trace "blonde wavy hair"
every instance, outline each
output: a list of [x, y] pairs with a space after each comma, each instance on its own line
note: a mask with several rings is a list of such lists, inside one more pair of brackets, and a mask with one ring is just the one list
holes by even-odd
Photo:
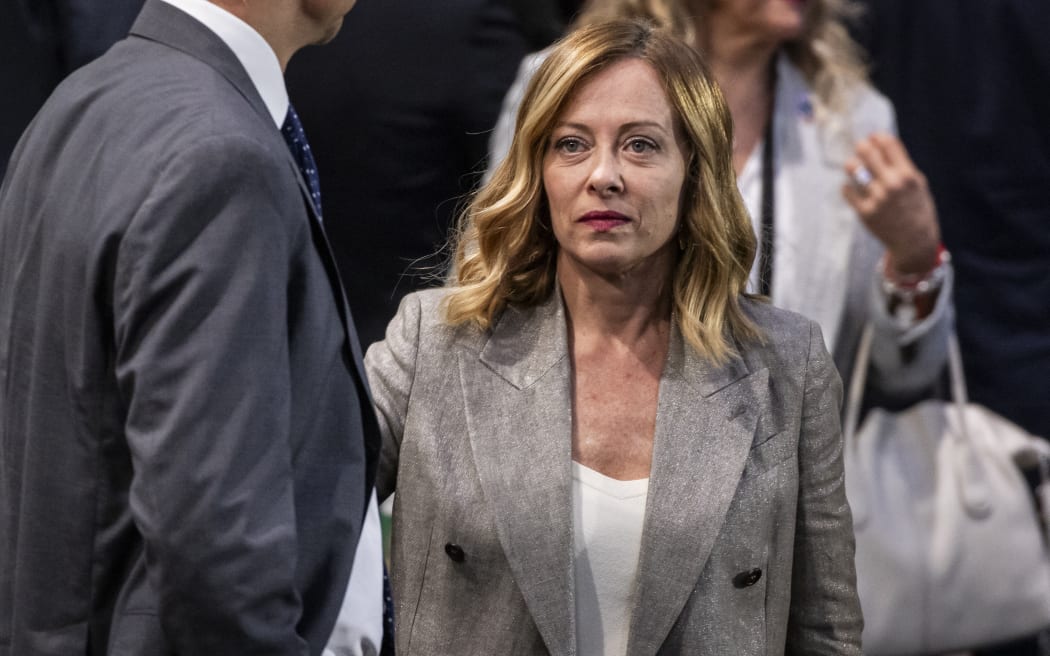
[[735, 351], [732, 341], [761, 340], [761, 333], [740, 307], [757, 246], [750, 220], [738, 191], [731, 161], [732, 124], [726, 103], [697, 52], [666, 30], [657, 28], [651, 21], [621, 20], [584, 26], [558, 44], [530, 81], [522, 102], [509, 152], [488, 183], [477, 192], [462, 215], [454, 257], [455, 271], [445, 303], [446, 320], [453, 325], [471, 323], [486, 330], [508, 304], [527, 306], [543, 302], [554, 289], [558, 246], [552, 232], [542, 177], [542, 165], [556, 122], [575, 91], [586, 79], [615, 62], [634, 57], [650, 64], [660, 79], [687, 147], [689, 166], [683, 186], [678, 256], [672, 279], [674, 318], [687, 343], [714, 362], [722, 363]]
[[[857, 84], [866, 83], [868, 78], [862, 50], [850, 36], [846, 27], [848, 21], [858, 16], [860, 9], [850, 0], [807, 0], [805, 7], [805, 23], [803, 33], [796, 39], [784, 44], [784, 51], [813, 88], [820, 108], [834, 113], [846, 110], [851, 91]], [[651, 20], [703, 52], [708, 37], [703, 31], [705, 17], [719, 0], [590, 0], [575, 22], [578, 27], [614, 19], [639, 18]]]

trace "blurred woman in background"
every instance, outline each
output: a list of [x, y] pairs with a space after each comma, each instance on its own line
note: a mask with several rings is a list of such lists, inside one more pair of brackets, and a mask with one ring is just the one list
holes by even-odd
[[[868, 84], [858, 50], [842, 25], [851, 10], [847, 0], [590, 0], [577, 22], [581, 26], [612, 18], [642, 18], [667, 28], [701, 52], [725, 94], [734, 121], [733, 166], [759, 241], [759, 253], [751, 277], [751, 290], [770, 296], [774, 304], [817, 320], [842, 376], [848, 380], [862, 329], [870, 321], [876, 329], [869, 382], [883, 398], [910, 398], [930, 387], [943, 368], [951, 319], [951, 265], [941, 243], [936, 210], [922, 173], [917, 170], [897, 137], [892, 106]], [[547, 53], [539, 52], [524, 60], [491, 141], [493, 163], [502, 160], [524, 84]]]

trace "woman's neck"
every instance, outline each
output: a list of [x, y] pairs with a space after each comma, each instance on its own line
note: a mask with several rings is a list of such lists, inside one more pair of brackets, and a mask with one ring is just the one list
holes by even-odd
[[733, 157], [735, 170], [739, 174], [754, 148], [763, 138], [767, 122], [771, 120], [773, 87], [772, 82], [773, 68], [777, 50], [776, 45], [756, 42], [746, 37], [729, 34], [716, 38], [713, 33], [709, 42], [708, 62], [713, 74], [723, 91], [734, 122], [734, 140]]
[[669, 332], [672, 305], [671, 272], [669, 266], [666, 275], [646, 275], [635, 273], [618, 276], [605, 276], [578, 266], [569, 265], [559, 262], [558, 281], [569, 318], [572, 341], [579, 346], [595, 346], [603, 342], [616, 342], [629, 346], [658, 340], [665, 343]]

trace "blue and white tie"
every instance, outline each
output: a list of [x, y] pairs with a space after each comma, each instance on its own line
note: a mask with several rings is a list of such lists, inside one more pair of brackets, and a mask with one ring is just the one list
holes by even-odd
[[297, 163], [303, 177], [308, 186], [319, 221], [322, 217], [320, 185], [317, 167], [314, 159], [301, 122], [293, 106], [289, 105], [288, 111], [284, 122], [281, 131]]
[[[319, 221], [321, 219], [321, 199], [319, 177], [316, 164], [300, 120], [293, 106], [289, 106], [281, 131], [294, 157], [304, 179], [308, 186]], [[394, 614], [391, 590], [388, 575], [384, 563], [383, 580], [383, 638], [381, 648], [381, 656], [394, 656]]]

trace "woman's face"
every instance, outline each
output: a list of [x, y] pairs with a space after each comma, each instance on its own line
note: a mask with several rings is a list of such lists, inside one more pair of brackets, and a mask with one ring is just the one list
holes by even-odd
[[627, 59], [611, 64], [581, 84], [556, 122], [543, 159], [543, 178], [554, 234], [560, 247], [558, 265], [587, 269], [603, 275], [621, 275], [633, 272], [667, 272], [674, 259], [675, 243], [687, 158], [676, 128], [673, 111], [655, 71], [648, 63], [638, 59]]
[[800, 37], [804, 29], [807, 5], [815, 0], [714, 0], [711, 4], [709, 18], [712, 29], [728, 34], [747, 35], [763, 42], [774, 43], [778, 45]]

